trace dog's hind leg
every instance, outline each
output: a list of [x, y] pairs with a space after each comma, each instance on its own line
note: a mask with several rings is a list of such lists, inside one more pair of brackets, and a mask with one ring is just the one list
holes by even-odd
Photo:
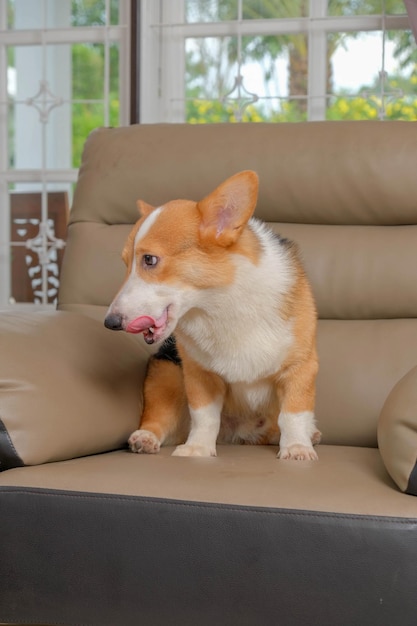
[[158, 453], [161, 445], [177, 445], [184, 442], [187, 436], [189, 428], [189, 418], [187, 414], [187, 406], [181, 364], [152, 356], [150, 360], [144, 386], [144, 406], [139, 429], [133, 432], [129, 439], [128, 443], [131, 450], [138, 453]]

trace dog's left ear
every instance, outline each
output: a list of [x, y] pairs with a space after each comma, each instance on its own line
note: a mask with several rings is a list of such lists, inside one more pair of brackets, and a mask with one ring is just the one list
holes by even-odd
[[201, 240], [206, 243], [217, 244], [226, 248], [236, 242], [241, 232], [253, 213], [256, 205], [258, 190], [258, 176], [254, 171], [248, 170], [239, 173], [226, 180], [215, 190], [198, 203], [197, 207], [201, 216], [200, 232]]
[[142, 217], [146, 217], [156, 208], [149, 204], [144, 201], [139, 199], [136, 204], [139, 212]]

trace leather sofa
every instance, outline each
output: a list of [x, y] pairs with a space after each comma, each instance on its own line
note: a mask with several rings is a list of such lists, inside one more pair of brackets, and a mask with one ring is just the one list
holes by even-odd
[[[94, 131], [87, 140], [71, 212], [57, 311], [23, 312], [4, 311], [0, 316], [0, 575], [0, 623], [85, 625], [94, 626], [225, 625], [415, 626], [417, 616], [417, 122], [312, 122], [296, 124], [200, 125], [143, 125]], [[136, 429], [141, 408], [142, 384], [150, 349], [140, 337], [107, 331], [103, 325], [104, 315], [124, 276], [121, 248], [137, 216], [136, 201], [139, 197], [156, 206], [179, 196], [199, 200], [228, 176], [244, 169], [255, 169], [261, 177], [257, 216], [299, 244], [313, 288], [319, 314], [318, 343], [320, 366], [317, 387], [317, 419], [323, 435], [316, 462], [278, 461], [275, 446], [218, 446], [218, 457], [206, 459], [172, 457], [170, 447], [156, 455], [138, 455], [127, 451], [126, 438]]]

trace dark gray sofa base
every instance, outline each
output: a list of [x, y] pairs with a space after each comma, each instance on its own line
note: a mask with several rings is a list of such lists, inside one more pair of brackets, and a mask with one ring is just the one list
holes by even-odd
[[51, 624], [85, 624], [97, 626], [178, 625], [304, 625], [337, 626], [359, 624], [397, 626], [416, 625], [417, 545], [414, 539], [417, 519], [323, 513], [312, 511], [235, 506], [128, 496], [17, 487], [1, 487], [0, 533], [1, 537], [0, 578], [0, 621]]

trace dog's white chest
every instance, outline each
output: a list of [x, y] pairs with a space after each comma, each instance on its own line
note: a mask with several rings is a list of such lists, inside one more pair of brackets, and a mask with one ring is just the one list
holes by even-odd
[[179, 337], [190, 356], [204, 368], [216, 372], [228, 383], [243, 382], [249, 383], [269, 376], [279, 371], [294, 342], [293, 321], [284, 318], [281, 312], [294, 280], [293, 269], [284, 251], [271, 242], [271, 235], [258, 225], [260, 239], [264, 245], [264, 251], [259, 263], [255, 264], [240, 255], [235, 255], [235, 274], [233, 283], [225, 288], [202, 290], [196, 295], [194, 305], [178, 323]]
[[274, 374], [279, 371], [288, 354], [293, 342], [292, 326], [290, 322], [283, 322], [276, 317], [265, 325], [258, 323], [256, 327], [249, 327], [239, 319], [234, 319], [230, 326], [213, 323], [207, 324], [206, 320], [196, 319], [188, 324], [182, 325], [187, 334], [181, 334], [181, 341], [190, 356], [205, 369], [215, 372], [229, 383], [244, 382], [249, 383]]

